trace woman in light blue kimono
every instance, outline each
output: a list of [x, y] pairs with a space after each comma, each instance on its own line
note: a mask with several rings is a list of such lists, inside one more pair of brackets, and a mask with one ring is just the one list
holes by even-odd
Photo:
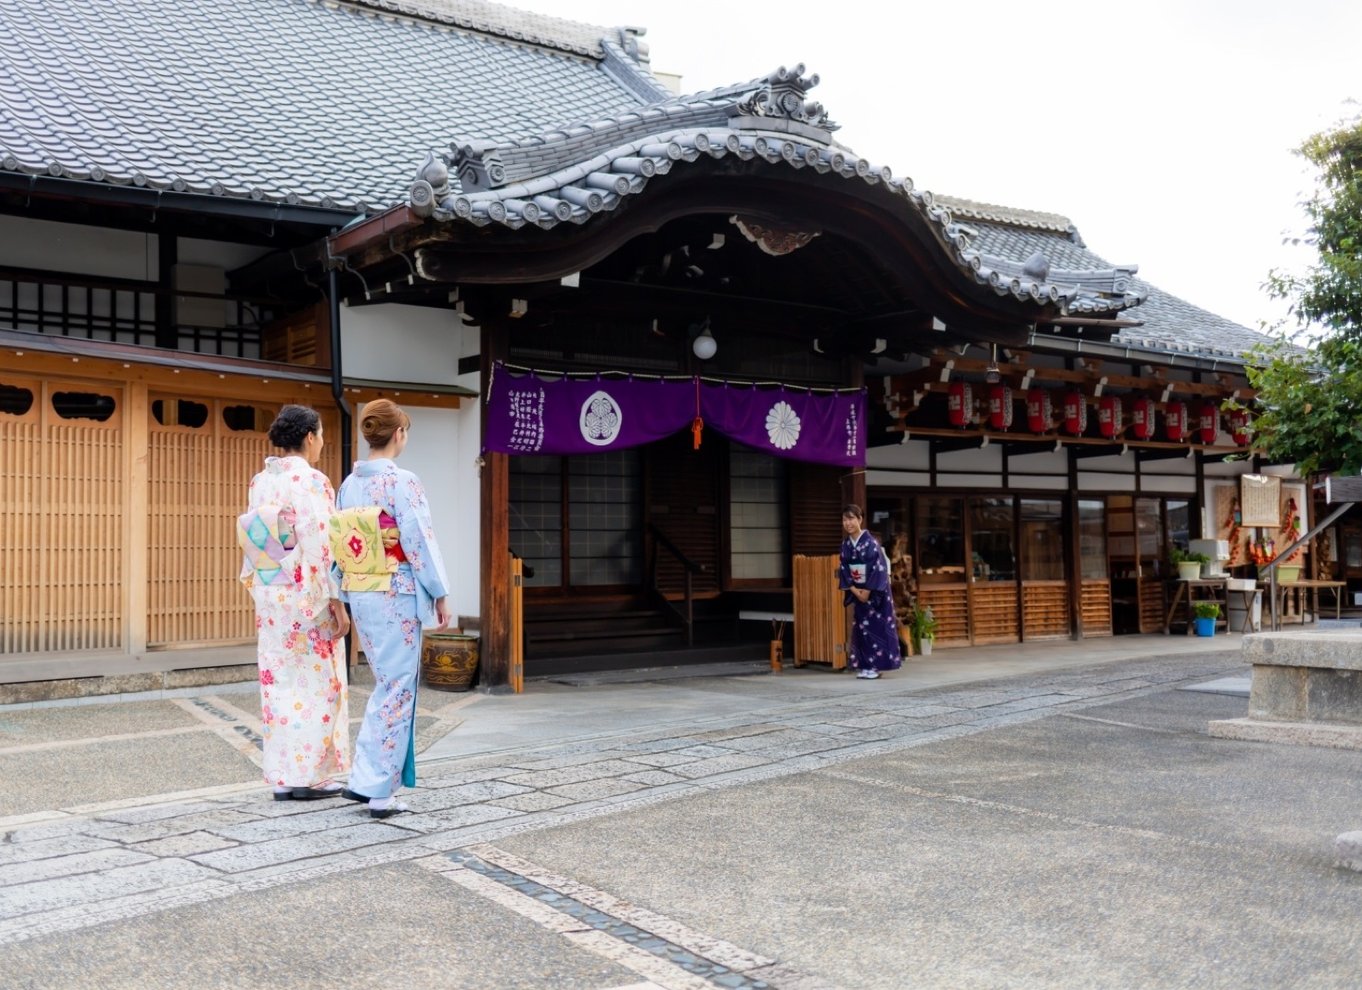
[[411, 419], [393, 402], [382, 398], [364, 406], [360, 426], [370, 451], [368, 459], [358, 462], [339, 490], [332, 528], [332, 554], [342, 575], [342, 595], [349, 602], [355, 626], [375, 681], [356, 743], [349, 785], [342, 795], [350, 800], [367, 802], [372, 818], [384, 818], [410, 809], [393, 796], [400, 785], [415, 785], [414, 721], [423, 627], [444, 628], [449, 622], [448, 581], [435, 538], [427, 499], [418, 477], [393, 463], [406, 446]]
[[841, 550], [838, 586], [844, 590], [844, 603], [854, 607], [849, 659], [859, 679], [878, 679], [882, 671], [896, 670], [902, 665], [896, 618], [890, 583], [889, 561], [880, 545], [872, 535], [863, 529], [863, 515], [858, 505], [847, 505], [843, 512], [844, 539]]

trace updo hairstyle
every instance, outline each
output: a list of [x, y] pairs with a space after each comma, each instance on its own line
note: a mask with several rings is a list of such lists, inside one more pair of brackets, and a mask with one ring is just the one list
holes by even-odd
[[301, 451], [308, 433], [318, 433], [321, 429], [320, 415], [314, 409], [302, 405], [290, 404], [282, 407], [269, 429], [269, 438], [272, 445], [287, 451]]
[[398, 428], [410, 428], [411, 419], [397, 404], [386, 398], [380, 398], [364, 405], [360, 426], [364, 439], [370, 448], [384, 448], [390, 444]]

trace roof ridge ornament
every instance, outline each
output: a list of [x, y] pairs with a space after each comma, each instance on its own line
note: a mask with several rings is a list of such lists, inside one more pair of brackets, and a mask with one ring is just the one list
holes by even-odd
[[428, 150], [426, 160], [418, 170], [416, 179], [410, 188], [409, 201], [414, 212], [423, 217], [429, 217], [451, 193], [448, 168], [444, 161]]
[[755, 82], [765, 86], [752, 91], [735, 105], [733, 116], [742, 117], [784, 118], [829, 132], [837, 130], [840, 126], [830, 120], [822, 103], [806, 100], [808, 91], [818, 85], [820, 78], [816, 73], [805, 77], [805, 64], [797, 63], [792, 70], [783, 66]]
[[452, 146], [451, 164], [464, 192], [471, 192], [491, 189], [505, 184], [507, 176], [499, 145], [495, 141], [475, 140]]

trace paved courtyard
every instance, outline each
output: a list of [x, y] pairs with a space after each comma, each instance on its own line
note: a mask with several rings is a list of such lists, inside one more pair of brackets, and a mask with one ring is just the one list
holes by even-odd
[[416, 813], [373, 822], [362, 807], [342, 802], [273, 802], [258, 780], [250, 690], [79, 706], [0, 710], [0, 969], [9, 987], [222, 987], [347, 986], [635, 988], [788, 987], [1355, 987], [1362, 983], [1362, 875], [1333, 867], [1333, 837], [1362, 825], [1362, 781], [1353, 752], [1210, 739], [1207, 722], [1245, 713], [1243, 696], [1187, 689], [1246, 674], [1231, 640], [1211, 644], [1156, 637], [1119, 656], [1113, 646], [956, 652], [869, 684], [821, 671], [582, 686], [536, 683], [520, 698], [422, 693], [420, 785], [407, 796]]

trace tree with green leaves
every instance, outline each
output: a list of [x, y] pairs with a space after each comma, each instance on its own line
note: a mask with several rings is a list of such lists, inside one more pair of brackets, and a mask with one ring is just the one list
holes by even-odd
[[1308, 138], [1296, 151], [1318, 171], [1315, 189], [1302, 205], [1310, 225], [1298, 242], [1314, 247], [1318, 257], [1302, 275], [1273, 270], [1264, 286], [1272, 298], [1288, 301], [1295, 327], [1279, 325], [1273, 340], [1249, 353], [1248, 382], [1258, 391], [1255, 446], [1273, 462], [1295, 462], [1302, 477], [1325, 472], [1362, 473], [1362, 113]]

